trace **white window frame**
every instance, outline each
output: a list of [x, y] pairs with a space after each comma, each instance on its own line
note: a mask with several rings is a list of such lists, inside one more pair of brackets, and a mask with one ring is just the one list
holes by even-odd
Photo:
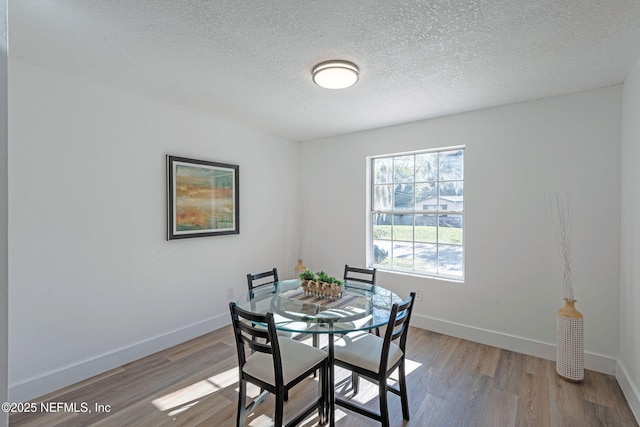
[[[367, 266], [395, 273], [408, 274], [460, 282], [465, 282], [465, 255], [466, 251], [465, 244], [465, 215], [464, 202], [461, 210], [442, 210], [439, 191], [437, 195], [436, 209], [422, 210], [416, 208], [414, 198], [413, 209], [395, 210], [391, 205], [391, 209], [375, 210], [374, 205], [375, 180], [374, 171], [374, 162], [379, 159], [392, 158], [432, 153], [438, 153], [459, 150], [463, 150], [463, 168], [461, 181], [463, 186], [463, 195], [464, 191], [466, 153], [465, 146], [454, 146], [440, 148], [388, 154], [368, 157], [367, 162], [368, 185], [367, 194]], [[436, 215], [436, 219], [441, 215], [460, 215], [462, 222], [462, 241], [460, 245], [462, 251], [461, 258], [461, 274], [448, 274], [441, 272], [396, 268], [398, 267], [375, 264], [374, 253], [374, 216], [379, 213], [396, 214], [407, 214], [414, 215], [414, 245], [415, 243], [415, 215]], [[441, 180], [438, 173], [437, 183], [451, 181]], [[439, 232], [437, 232], [438, 239], [435, 243], [437, 249], [439, 246]], [[392, 236], [390, 241], [392, 250], [395, 242]], [[415, 171], [412, 183], [416, 187]], [[439, 231], [440, 223], [436, 220], [436, 226]], [[393, 257], [393, 252], [388, 256]]]

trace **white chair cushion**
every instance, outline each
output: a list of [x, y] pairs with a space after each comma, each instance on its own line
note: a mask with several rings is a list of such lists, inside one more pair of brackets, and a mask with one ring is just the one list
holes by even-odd
[[373, 317], [372, 315], [367, 315], [365, 317], [351, 321], [343, 322], [336, 322], [334, 325], [334, 329], [338, 331], [343, 330], [349, 330], [360, 329], [370, 324]]
[[[274, 314], [274, 320], [277, 325], [294, 329], [299, 331], [304, 330], [309, 328], [309, 324], [304, 322], [300, 322], [292, 321], [280, 315]], [[281, 337], [295, 338], [303, 334], [300, 332], [277, 330], [277, 335]], [[266, 329], [266, 326], [260, 325], [255, 326], [262, 329]]]
[[[334, 355], [336, 359], [377, 373], [379, 368], [383, 344], [384, 339], [375, 335], [364, 331], [352, 332], [335, 341], [334, 346]], [[388, 366], [391, 366], [400, 360], [403, 356], [403, 352], [396, 344], [391, 342], [389, 351]]]
[[[325, 352], [316, 348], [285, 337], [279, 337], [278, 340], [282, 360], [283, 380], [285, 385], [297, 378], [310, 368], [327, 357]], [[273, 358], [271, 354], [256, 352], [246, 359], [247, 360], [243, 368], [244, 372], [267, 383], [275, 386], [275, 375], [274, 371]]]

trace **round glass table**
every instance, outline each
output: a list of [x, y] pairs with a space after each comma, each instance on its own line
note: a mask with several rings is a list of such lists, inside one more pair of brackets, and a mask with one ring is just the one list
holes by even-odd
[[259, 287], [249, 292], [236, 303], [239, 307], [258, 314], [273, 313], [277, 329], [281, 331], [309, 334], [328, 334], [329, 382], [329, 426], [335, 426], [335, 417], [334, 368], [333, 364], [334, 350], [333, 335], [378, 328], [387, 324], [393, 304], [402, 302], [401, 298], [391, 291], [382, 287], [363, 283], [346, 281], [342, 288], [342, 295], [338, 297], [323, 297], [306, 292], [302, 289], [300, 280], [295, 279], [277, 282]]

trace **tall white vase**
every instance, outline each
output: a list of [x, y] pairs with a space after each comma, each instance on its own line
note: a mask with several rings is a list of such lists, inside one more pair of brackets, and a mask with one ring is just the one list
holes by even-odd
[[557, 334], [557, 345], [556, 372], [564, 379], [568, 381], [575, 382], [583, 380], [584, 376], [584, 320], [583, 316], [575, 307], [576, 300], [565, 300], [565, 306], [557, 311], [557, 320], [556, 324]]

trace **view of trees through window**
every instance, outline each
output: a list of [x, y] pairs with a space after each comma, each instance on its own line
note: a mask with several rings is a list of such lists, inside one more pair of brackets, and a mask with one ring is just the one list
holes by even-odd
[[373, 158], [371, 167], [372, 193], [370, 210], [371, 220], [371, 258], [375, 267], [457, 279], [462, 279], [464, 275], [463, 231], [464, 227], [464, 148], [450, 148], [437, 151], [429, 151]]

